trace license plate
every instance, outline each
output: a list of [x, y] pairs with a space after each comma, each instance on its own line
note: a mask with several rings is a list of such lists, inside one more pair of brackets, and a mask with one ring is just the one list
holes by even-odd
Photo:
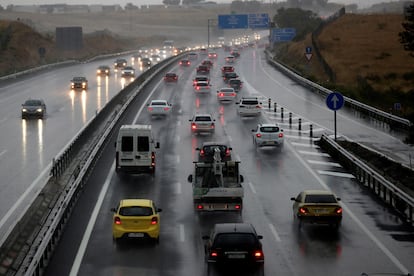
[[135, 238], [140, 238], [144, 237], [144, 234], [142, 233], [130, 233], [129, 232], [128, 237]]
[[329, 213], [329, 209], [315, 209], [314, 212], [318, 214], [324, 214]]
[[231, 259], [244, 259], [245, 257], [245, 255], [243, 254], [232, 254], [228, 255], [228, 258]]
[[213, 208], [218, 209], [227, 209], [227, 205], [225, 204], [215, 204], [214, 203]]

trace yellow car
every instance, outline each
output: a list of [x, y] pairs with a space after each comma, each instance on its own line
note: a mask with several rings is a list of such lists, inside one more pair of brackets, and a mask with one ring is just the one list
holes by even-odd
[[293, 206], [293, 212], [294, 218], [298, 220], [299, 224], [299, 227], [301, 227], [303, 223], [322, 224], [326, 224], [332, 226], [336, 229], [338, 229], [341, 223], [342, 219], [342, 208], [340, 204], [339, 205], [340, 198], [336, 197], [332, 192], [323, 190], [305, 190], [300, 193], [296, 198], [292, 197], [291, 200], [294, 201]]
[[149, 238], [154, 239], [158, 244], [160, 229], [160, 215], [161, 209], [156, 207], [153, 201], [148, 199], [123, 199], [116, 208], [111, 209], [114, 213], [112, 231], [114, 240], [117, 240], [121, 238]]

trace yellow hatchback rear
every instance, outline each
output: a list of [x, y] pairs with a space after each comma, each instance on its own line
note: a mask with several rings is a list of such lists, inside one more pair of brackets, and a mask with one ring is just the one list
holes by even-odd
[[157, 208], [152, 200], [146, 199], [123, 199], [116, 208], [111, 209], [114, 213], [113, 218], [113, 224], [112, 229], [113, 233], [113, 237], [116, 241], [121, 238], [149, 238], [153, 239], [157, 242], [159, 241], [160, 223], [160, 218], [159, 213], [162, 209]]

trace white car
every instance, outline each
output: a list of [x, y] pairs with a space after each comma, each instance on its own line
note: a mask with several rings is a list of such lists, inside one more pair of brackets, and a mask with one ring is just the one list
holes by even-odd
[[226, 56], [225, 60], [227, 64], [228, 63], [234, 63], [235, 61], [235, 57], [233, 56]]
[[215, 132], [215, 120], [211, 114], [196, 114], [189, 120], [191, 123], [190, 127], [192, 133], [209, 133], [211, 134]]
[[258, 124], [255, 129], [252, 129], [253, 139], [253, 143], [258, 147], [275, 146], [279, 146], [279, 147], [283, 146], [284, 140], [284, 138], [283, 129], [280, 128], [278, 124], [270, 123], [266, 123], [268, 124]]
[[170, 113], [172, 108], [172, 104], [168, 103], [168, 101], [164, 100], [153, 100], [147, 105], [147, 109], [148, 113], [154, 116], [166, 116]]
[[237, 96], [237, 94], [234, 88], [228, 87], [224, 87], [226, 88], [221, 88], [221, 89], [217, 91], [217, 99], [220, 101], [233, 101]]
[[211, 89], [211, 85], [206, 81], [199, 81], [195, 84], [194, 85], [194, 91], [198, 93], [209, 93]]
[[239, 106], [238, 107], [237, 111], [239, 115], [244, 116], [260, 116], [262, 111], [262, 103], [260, 102], [259, 101], [257, 97], [243, 97], [240, 101], [235, 103]]

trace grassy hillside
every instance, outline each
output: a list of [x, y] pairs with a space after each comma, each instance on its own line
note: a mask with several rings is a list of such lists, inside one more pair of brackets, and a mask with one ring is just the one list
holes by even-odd
[[[310, 35], [303, 41], [289, 43], [286, 49], [279, 56], [280, 60], [325, 86], [333, 88], [353, 98], [378, 107], [389, 112], [395, 102], [402, 103], [402, 112], [392, 111], [404, 116], [414, 117], [414, 59], [403, 48], [399, 41], [398, 33], [402, 31], [403, 16], [395, 14], [367, 15], [346, 14], [326, 26], [316, 38], [317, 45], [313, 45]], [[321, 60], [314, 54], [309, 63], [305, 60], [304, 53], [307, 46], [319, 47], [322, 57], [333, 71], [336, 79], [331, 83], [321, 64]]]

